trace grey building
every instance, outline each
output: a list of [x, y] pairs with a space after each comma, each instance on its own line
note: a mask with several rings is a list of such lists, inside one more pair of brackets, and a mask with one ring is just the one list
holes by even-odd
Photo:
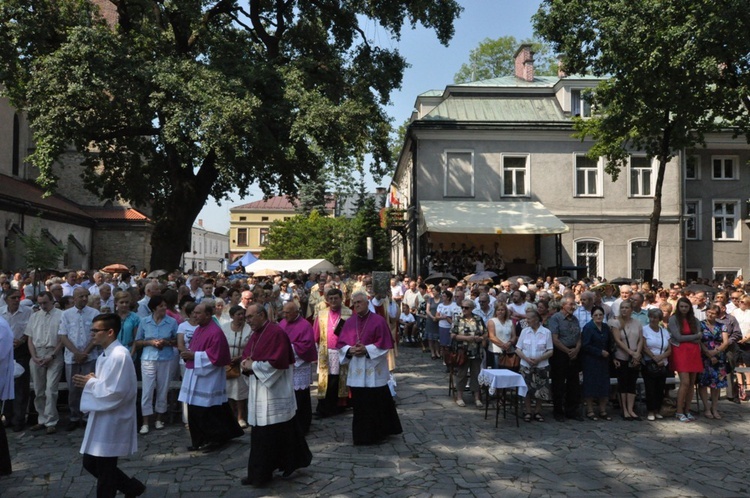
[[[592, 160], [585, 156], [593, 142], [573, 137], [572, 115], [590, 116], [584, 90], [596, 86], [600, 80], [588, 77], [539, 77], [533, 75], [533, 54], [526, 45], [516, 55], [516, 75], [464, 84], [449, 85], [442, 91], [429, 91], [418, 96], [391, 186], [407, 221], [401, 231], [404, 243], [394, 245], [393, 261], [399, 271], [426, 274], [429, 270], [460, 269], [467, 273], [483, 268], [508, 274], [549, 274], [563, 266], [574, 276], [640, 277], [639, 247], [646, 245], [658, 164], [635, 150], [616, 183], [604, 171], [604, 159]], [[669, 163], [663, 185], [663, 204], [654, 271], [655, 278], [668, 282], [682, 276], [682, 156]]]

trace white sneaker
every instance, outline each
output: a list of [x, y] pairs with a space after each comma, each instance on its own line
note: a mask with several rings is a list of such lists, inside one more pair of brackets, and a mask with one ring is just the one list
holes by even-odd
[[162, 421], [156, 421], [155, 424], [155, 428], [156, 430], [160, 430], [164, 429], [165, 425]]
[[140, 429], [139, 434], [144, 435], [149, 433], [149, 426], [147, 425], [142, 425]]

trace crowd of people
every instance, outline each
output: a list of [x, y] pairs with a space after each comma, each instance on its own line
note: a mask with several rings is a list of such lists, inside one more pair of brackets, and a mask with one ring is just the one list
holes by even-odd
[[[585, 279], [566, 286], [554, 277], [533, 281], [471, 282], [445, 280], [428, 285], [416, 280], [409, 288], [418, 290], [417, 305], [409, 304], [417, 320], [399, 319], [408, 343], [412, 328], [420, 331], [422, 350], [443, 363], [456, 380], [455, 403], [464, 408], [464, 388], [473, 394], [475, 406], [482, 407], [477, 378], [482, 368], [510, 368], [522, 374], [529, 392], [524, 402], [524, 421], [544, 421], [542, 401], [550, 401], [555, 420], [611, 420], [610, 406], [619, 409], [624, 421], [661, 420], [668, 411], [663, 405], [665, 399], [674, 405], [674, 416], [682, 423], [696, 419], [690, 408], [697, 385], [705, 419], [721, 419], [719, 399], [723, 388], [727, 399], [738, 403], [747, 399], [744, 377], [733, 370], [750, 362], [750, 295], [742, 280], [718, 283], [717, 287], [701, 284], [647, 282], [616, 285]], [[646, 412], [639, 414], [635, 407], [638, 382], [643, 382]], [[406, 300], [405, 291], [393, 292], [394, 299]], [[678, 383], [676, 399], [672, 400], [668, 392]]]
[[[674, 416], [682, 423], [696, 419], [691, 409], [693, 386], [697, 385], [705, 419], [722, 419], [719, 402], [722, 388], [735, 403], [746, 399], [745, 380], [733, 371], [750, 360], [750, 298], [743, 282], [726, 283], [712, 295], [681, 282], [664, 286], [657, 282], [617, 286], [585, 279], [565, 286], [558, 278], [493, 282], [441, 281], [428, 284], [420, 278], [393, 277], [388, 288], [375, 291], [372, 276], [287, 274], [259, 279], [242, 275], [166, 274], [158, 278], [128, 274], [71, 272], [35, 283], [22, 274], [0, 276], [0, 337], [0, 395], [4, 400], [4, 425], [15, 431], [28, 430], [56, 434], [60, 421], [57, 399], [61, 380], [68, 383], [68, 416], [64, 430], [86, 429], [82, 448], [84, 468], [97, 477], [102, 497], [119, 490], [135, 497], [146, 490], [141, 482], [118, 471], [116, 458], [136, 452], [138, 438], [166, 427], [171, 382], [179, 382], [183, 422], [191, 435], [188, 451], [212, 452], [252, 428], [247, 474], [241, 484], [266, 485], [278, 469], [285, 475], [310, 464], [312, 456], [304, 438], [314, 421], [353, 411], [352, 437], [355, 445], [377, 444], [402, 431], [394, 399], [397, 347], [419, 347], [448, 372], [455, 383], [455, 405], [466, 408], [465, 390], [471, 392], [473, 406], [483, 407], [478, 375], [482, 368], [509, 368], [521, 373], [529, 390], [524, 401], [524, 420], [543, 422], [545, 402], [550, 402], [555, 420], [612, 420], [611, 408], [617, 407], [625, 421], [664, 418], [664, 403], [675, 377]], [[4, 429], [0, 435], [0, 474], [11, 472]], [[635, 401], [640, 378], [644, 386], [646, 413], [638, 413]], [[24, 372], [11, 381], [8, 359], [11, 354]], [[317, 392], [311, 393], [313, 369], [317, 369]], [[31, 407], [31, 380], [36, 394]]]
[[[84, 468], [97, 478], [97, 495], [112, 496], [119, 490], [129, 496], [142, 495], [146, 486], [117, 469], [117, 458], [137, 451], [137, 438], [166, 427], [172, 382], [179, 382], [183, 421], [191, 436], [188, 451], [213, 452], [251, 428], [247, 475], [241, 484], [266, 486], [278, 469], [285, 477], [313, 460], [305, 438], [314, 418], [311, 394], [315, 364], [318, 370], [316, 418], [332, 417], [352, 409], [354, 445], [377, 444], [402, 431], [394, 399], [395, 333], [389, 296], [374, 294], [371, 277], [362, 274], [356, 281], [343, 281], [340, 276], [291, 274], [260, 279], [241, 275], [167, 274], [155, 279], [140, 275], [77, 272], [50, 277], [39, 286], [21, 276], [0, 275], [0, 397], [5, 400], [0, 445], [0, 475], [11, 472], [4, 427], [56, 434], [60, 423], [57, 400], [61, 382], [67, 382], [68, 404], [67, 432], [86, 427], [82, 447]], [[24, 373], [13, 378], [14, 361]], [[35, 396], [31, 405], [31, 379]]]

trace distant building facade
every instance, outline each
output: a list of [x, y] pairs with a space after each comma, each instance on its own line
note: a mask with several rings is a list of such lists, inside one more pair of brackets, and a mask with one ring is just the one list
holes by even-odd
[[183, 268], [185, 271], [190, 270], [212, 272], [220, 272], [225, 271], [228, 264], [227, 258], [229, 251], [229, 235], [208, 230], [204, 228], [202, 219], [198, 219], [196, 225], [193, 226], [191, 232], [191, 250], [183, 255]]

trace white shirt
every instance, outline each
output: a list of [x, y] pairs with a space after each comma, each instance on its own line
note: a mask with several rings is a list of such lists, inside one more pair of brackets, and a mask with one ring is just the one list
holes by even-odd
[[[451, 303], [447, 305], [441, 302], [437, 307], [437, 312], [444, 316], [448, 316], [452, 317], [462, 312], [460, 308], [456, 303]], [[451, 322], [448, 322], [444, 317], [438, 321], [438, 326], [444, 328], [451, 328]]]
[[[84, 350], [89, 343], [91, 338], [91, 330], [93, 319], [100, 313], [95, 309], [87, 306], [80, 310], [75, 307], [69, 309], [62, 312], [58, 335], [66, 335], [73, 344], [78, 350]], [[65, 364], [71, 364], [75, 363], [73, 353], [65, 347], [64, 358]], [[88, 355], [87, 361], [92, 361], [96, 360], [99, 354], [99, 347], [94, 347]]]
[[18, 340], [23, 338], [27, 325], [33, 313], [32, 309], [22, 305], [20, 305], [15, 313], [10, 312], [7, 306], [1, 309], [0, 310], [0, 316], [6, 320], [10, 326], [13, 334], [14, 339]]
[[736, 318], [738, 322], [744, 338], [750, 336], [750, 308], [744, 311], [740, 308], [738, 308], [732, 312], [732, 316]]
[[[534, 359], [541, 357], [544, 353], [553, 349], [551, 333], [548, 329], [540, 325], [536, 332], [531, 327], [527, 327], [523, 329], [517, 343], [517, 349], [522, 351], [525, 356], [529, 358]], [[536, 368], [546, 368], [549, 364], [549, 360], [544, 360], [536, 365]], [[521, 366], [531, 367], [524, 359], [520, 359]]]
[[42, 310], [35, 312], [30, 318], [26, 328], [25, 335], [31, 338], [35, 348], [53, 348], [57, 346], [59, 338], [58, 333], [63, 312], [59, 309], [53, 307], [49, 313]]
[[[670, 334], [664, 327], [658, 327], [660, 328], [659, 332], [654, 331], [649, 325], [644, 326], [642, 331], [645, 342], [644, 346], [647, 347], [654, 356], [661, 355], [669, 347]], [[661, 363], [662, 365], [666, 365], [669, 360], [665, 358]]]
[[74, 290], [82, 286], [78, 284], [71, 285], [64, 281], [61, 285], [63, 290], [63, 297], [66, 296], [73, 296]]
[[137, 384], [136, 373], [129, 351], [116, 340], [104, 350], [97, 360], [95, 378], [89, 380], [84, 387], [80, 403], [81, 411], [90, 413], [80, 452], [101, 457], [115, 457], [131, 455], [137, 451], [136, 418], [136, 404]]

